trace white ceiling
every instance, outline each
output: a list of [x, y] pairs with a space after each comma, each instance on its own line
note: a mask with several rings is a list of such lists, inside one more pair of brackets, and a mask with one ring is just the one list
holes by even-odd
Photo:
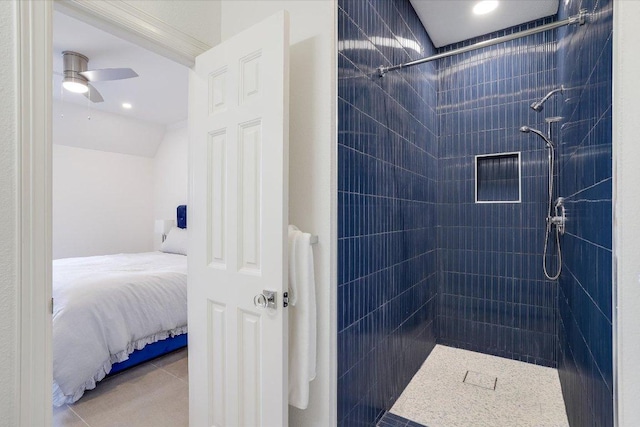
[[484, 15], [475, 15], [472, 10], [479, 0], [410, 0], [412, 4], [435, 46], [440, 47], [476, 37], [541, 18], [557, 14], [560, 0], [500, 0], [498, 6], [494, 11]]
[[[172, 124], [187, 119], [188, 87], [188, 68], [66, 15], [56, 12], [54, 18], [53, 68], [54, 72], [54, 99], [87, 106], [88, 102], [84, 96], [65, 91], [61, 94], [62, 70], [62, 51], [69, 50], [79, 52], [89, 58], [88, 69], [129, 67], [137, 72], [140, 77], [124, 80], [92, 83], [106, 100], [102, 103], [90, 103], [90, 108], [164, 125]], [[130, 102], [134, 108], [128, 110], [122, 109], [122, 102]]]
[[82, 106], [71, 103], [63, 103], [55, 101], [53, 105], [53, 144], [118, 153], [152, 158], [156, 155], [159, 145], [162, 143], [167, 126], [98, 110], [87, 111], [86, 106]]

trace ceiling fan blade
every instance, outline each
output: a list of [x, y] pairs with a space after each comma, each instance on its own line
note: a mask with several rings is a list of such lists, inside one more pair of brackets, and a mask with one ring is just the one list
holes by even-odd
[[87, 98], [92, 102], [96, 103], [100, 103], [104, 101], [103, 97], [102, 96], [96, 88], [89, 84], [88, 85], [89, 89], [90, 90], [83, 94]]
[[118, 80], [131, 78], [138, 77], [138, 75], [135, 71], [130, 68], [106, 68], [104, 69], [100, 69], [84, 71], [79, 73], [86, 78], [91, 82], [102, 81]]

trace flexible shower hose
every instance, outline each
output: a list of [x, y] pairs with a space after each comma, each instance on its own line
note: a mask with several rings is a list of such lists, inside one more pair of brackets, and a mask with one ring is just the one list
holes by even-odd
[[[559, 236], [559, 228], [556, 226], [556, 244], [558, 251], [558, 269], [555, 275], [550, 275], [547, 268], [547, 255], [549, 235], [551, 231], [552, 223], [551, 218], [553, 190], [553, 171], [555, 156], [553, 147], [550, 143], [548, 147], [549, 153], [548, 157], [549, 161], [549, 168], [548, 199], [548, 210], [543, 257], [543, 271], [548, 280], [555, 280], [559, 278], [562, 267], [562, 257]], [[556, 217], [557, 215], [557, 205], [556, 207]]]

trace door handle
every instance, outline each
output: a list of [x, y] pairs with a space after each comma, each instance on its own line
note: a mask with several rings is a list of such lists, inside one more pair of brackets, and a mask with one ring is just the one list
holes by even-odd
[[263, 292], [259, 294], [254, 297], [254, 305], [259, 308], [266, 308], [277, 309], [277, 302], [276, 304], [277, 297], [277, 292], [267, 290], [263, 290]]

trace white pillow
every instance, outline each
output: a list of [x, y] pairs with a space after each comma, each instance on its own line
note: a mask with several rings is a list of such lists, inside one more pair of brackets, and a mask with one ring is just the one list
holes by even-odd
[[161, 244], [160, 249], [161, 252], [185, 255], [187, 255], [187, 250], [188, 238], [187, 229], [177, 228], [179, 227], [173, 227], [169, 232], [164, 242]]

